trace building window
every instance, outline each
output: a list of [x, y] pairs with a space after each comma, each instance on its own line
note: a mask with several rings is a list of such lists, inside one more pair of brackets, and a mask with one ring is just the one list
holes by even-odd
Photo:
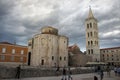
[[90, 32], [91, 36], [92, 38], [92, 32]]
[[103, 56], [104, 58], [104, 53]]
[[88, 50], [88, 54], [90, 54], [90, 50]]
[[66, 59], [66, 57], [64, 57], [64, 62]]
[[23, 55], [24, 54], [24, 50], [21, 50], [21, 54]]
[[12, 54], [15, 54], [15, 49], [12, 49]]
[[93, 49], [91, 49], [91, 54], [93, 54]]
[[92, 28], [92, 23], [90, 23], [90, 28]]
[[61, 62], [62, 58], [60, 55], [60, 60]]
[[2, 48], [2, 53], [5, 53], [6, 52], [6, 48]]
[[89, 38], [89, 34], [88, 32], [88, 36]]
[[0, 58], [1, 60], [5, 60], [5, 56], [3, 55], [1, 55]]
[[88, 45], [90, 45], [90, 42], [88, 40]]
[[103, 52], [105, 53], [105, 49]]
[[31, 46], [31, 43], [29, 43], [28, 46]]
[[89, 24], [87, 24], [87, 28], [89, 29]]
[[54, 56], [52, 56], [52, 60], [54, 60]]
[[11, 61], [14, 61], [14, 56], [11, 56]]
[[20, 57], [20, 61], [22, 62], [23, 61], [23, 57]]
[[112, 56], [113, 58], [113, 55]]
[[44, 60], [42, 58], [41, 63], [41, 65], [44, 65]]
[[91, 45], [93, 45], [93, 41], [91, 41]]

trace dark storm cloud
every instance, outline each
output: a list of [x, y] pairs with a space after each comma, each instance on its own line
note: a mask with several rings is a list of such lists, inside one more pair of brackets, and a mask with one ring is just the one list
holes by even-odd
[[87, 0], [68, 0], [62, 0], [58, 1], [54, 0], [28, 0], [30, 1], [24, 0], [0, 0], [0, 32], [1, 36], [2, 36], [0, 40], [6, 40], [12, 42], [14, 42], [15, 39], [17, 43], [26, 45], [27, 44], [27, 40], [37, 33], [40, 33], [40, 29], [45, 26], [52, 26], [58, 29], [60, 35], [66, 35], [69, 39], [69, 44], [71, 45], [75, 43], [79, 45], [79, 47], [83, 50], [85, 50], [85, 25], [84, 27], [85, 19], [86, 19], [88, 15], [89, 6], [90, 4], [94, 15], [98, 20], [98, 21], [100, 44], [101, 47], [105, 47], [120, 46], [117, 44], [120, 44], [120, 32], [120, 12], [119, 10], [120, 6], [119, 0], [92, 0], [92, 2], [90, 2]]

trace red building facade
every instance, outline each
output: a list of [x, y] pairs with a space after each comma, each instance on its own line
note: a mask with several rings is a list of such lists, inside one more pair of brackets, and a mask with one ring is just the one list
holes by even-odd
[[27, 64], [27, 60], [28, 58], [27, 59], [28, 54], [28, 50], [27, 46], [24, 46], [13, 44], [6, 42], [0, 42], [0, 63], [12, 63], [23, 64]]

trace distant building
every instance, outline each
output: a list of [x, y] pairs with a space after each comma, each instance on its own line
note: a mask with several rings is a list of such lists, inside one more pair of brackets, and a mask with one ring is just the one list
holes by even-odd
[[0, 63], [3, 64], [27, 64], [27, 58], [28, 50], [27, 46], [24, 46], [13, 44], [6, 42], [0, 42]]
[[69, 66], [72, 66], [77, 67], [81, 66], [85, 66], [88, 61], [92, 61], [92, 57], [87, 55], [80, 51], [80, 48], [75, 44], [73, 45], [68, 47], [69, 57], [69, 62], [68, 60]]
[[39, 34], [34, 35], [33, 38], [28, 41], [28, 45], [29, 57], [29, 65], [33, 66], [46, 67], [57, 67], [57, 66], [61, 67], [68, 66], [68, 38], [66, 36], [62, 36], [58, 34], [58, 30], [55, 28], [48, 26], [47, 27], [43, 27], [41, 30], [41, 33]]
[[119, 65], [120, 67], [120, 47], [113, 47], [111, 48], [106, 48], [100, 49], [101, 59], [102, 62], [105, 62], [109, 64], [110, 65]]
[[92, 56], [92, 61], [100, 61], [100, 54], [99, 43], [98, 30], [97, 20], [94, 16], [92, 12], [91, 7], [89, 10], [89, 14], [86, 20], [85, 20], [86, 34], [86, 54], [90, 56]]

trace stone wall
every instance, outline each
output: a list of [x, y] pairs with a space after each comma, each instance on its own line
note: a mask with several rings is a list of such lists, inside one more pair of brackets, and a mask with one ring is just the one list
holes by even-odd
[[[38, 77], [49, 76], [53, 76], [62, 75], [62, 69], [58, 72], [56, 72], [56, 68], [51, 68], [53, 69], [49, 68], [51, 69], [39, 68], [22, 68], [21, 71], [21, 78], [30, 77]], [[5, 79], [6, 78], [10, 79], [11, 78], [15, 78], [17, 71], [18, 70], [14, 67], [4, 67], [6, 66], [2, 67], [0, 65], [0, 79]], [[77, 68], [79, 69], [73, 69], [71, 70], [72, 74], [76, 74], [87, 73], [94, 72], [92, 70], [88, 69], [83, 69]]]

